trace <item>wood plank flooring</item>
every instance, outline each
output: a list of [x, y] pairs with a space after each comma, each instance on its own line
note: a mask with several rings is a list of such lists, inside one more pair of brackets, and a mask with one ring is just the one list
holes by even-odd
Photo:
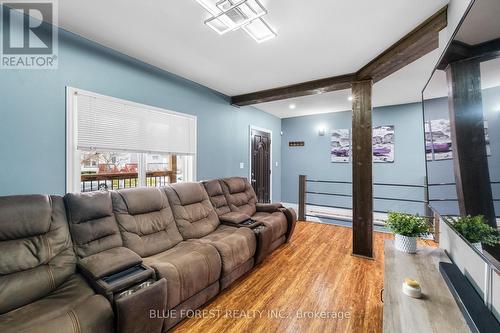
[[[211, 302], [199, 309], [204, 312], [185, 320], [175, 327], [173, 331], [178, 333], [183, 332], [382, 332], [382, 304], [380, 296], [383, 285], [383, 256], [384, 240], [393, 238], [390, 234], [374, 233], [374, 261], [351, 256], [352, 229], [344, 227], [308, 222], [298, 222], [292, 241], [282, 246], [262, 263], [218, 296]], [[328, 318], [303, 318], [315, 315], [322, 315]]]

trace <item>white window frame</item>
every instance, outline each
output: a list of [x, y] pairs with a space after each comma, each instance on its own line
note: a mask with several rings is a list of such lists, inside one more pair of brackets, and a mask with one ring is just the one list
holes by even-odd
[[270, 146], [270, 198], [270, 202], [273, 202], [273, 173], [274, 175], [273, 168], [273, 151], [272, 147], [273, 141], [273, 135], [272, 130], [252, 125], [250, 125], [249, 128], [249, 136], [248, 134], [249, 142], [249, 161], [248, 166], [249, 164], [248, 175], [248, 180], [251, 184], [252, 178], [252, 174], [251, 176], [252, 170], [252, 130], [256, 130], [270, 134], [271, 145]]
[[[144, 108], [190, 118], [194, 119], [194, 154], [190, 154], [193, 161], [192, 166], [192, 170], [189, 170], [192, 175], [192, 181], [197, 181], [197, 117], [193, 115], [182, 113], [172, 111], [126, 100], [95, 93], [68, 86], [66, 89], [66, 193], [76, 192], [80, 192], [81, 179], [80, 158], [80, 153], [77, 148], [78, 136], [78, 117], [76, 107], [73, 96], [80, 93], [88, 96], [105, 98], [112, 101], [120, 103], [125, 103], [140, 108]], [[139, 181], [138, 186], [145, 186], [144, 182], [146, 170], [144, 154], [140, 153], [140, 164], [138, 172]], [[178, 154], [178, 156], [183, 156]]]

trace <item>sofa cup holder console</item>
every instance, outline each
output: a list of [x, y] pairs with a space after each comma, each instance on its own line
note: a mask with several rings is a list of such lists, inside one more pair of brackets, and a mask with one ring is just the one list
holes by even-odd
[[[246, 220], [237, 224], [226, 223], [229, 225], [237, 227], [244, 227], [248, 228], [253, 229], [261, 225], [263, 225], [262, 222], [257, 221], [255, 220], [250, 219]], [[225, 222], [224, 224], [226, 224]]]
[[154, 271], [149, 267], [143, 264], [139, 264], [110, 275], [104, 277], [96, 283], [104, 289], [107, 297], [112, 300], [115, 311], [117, 332], [137, 333], [144, 332], [158, 333], [162, 332], [163, 322], [161, 314], [165, 309], [167, 300], [167, 281], [164, 279], [156, 280], [154, 277]]
[[140, 265], [136, 265], [119, 272], [103, 277], [102, 280], [104, 282], [108, 285], [111, 286], [117, 285], [123, 283], [127, 281], [136, 281], [138, 277], [148, 276], [152, 275], [151, 269], [141, 264]]
[[140, 333], [144, 332], [155, 333], [161, 333], [164, 323], [163, 312], [166, 307], [167, 299], [167, 280], [163, 278], [159, 280], [149, 279], [116, 294], [114, 305], [116, 317], [117, 333]]

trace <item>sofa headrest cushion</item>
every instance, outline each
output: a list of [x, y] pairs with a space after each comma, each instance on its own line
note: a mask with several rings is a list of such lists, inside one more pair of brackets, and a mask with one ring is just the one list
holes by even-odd
[[163, 193], [159, 188], [134, 188], [130, 189], [125, 189], [117, 191], [123, 198], [127, 206], [129, 214], [134, 215], [144, 214], [152, 212], [159, 211], [166, 208], [167, 204], [165, 201], [166, 197]]
[[51, 222], [52, 210], [51, 197], [43, 195], [21, 195], [17, 196], [12, 196], [0, 197], [0, 241], [3, 241], [29, 237], [43, 234], [49, 231]]
[[206, 198], [206, 193], [204, 188], [202, 184], [193, 182], [187, 183], [180, 183], [172, 184], [171, 186], [176, 193], [179, 198], [181, 204], [184, 206], [201, 202]]
[[220, 180], [215, 179], [214, 180], [204, 181], [203, 183], [208, 194], [211, 197], [222, 195], [224, 194], [223, 191], [222, 187], [219, 181]]
[[94, 191], [96, 192], [78, 193], [67, 193], [64, 198], [67, 207], [69, 222], [76, 224], [83, 223], [89, 221], [94, 220], [113, 215], [112, 200], [109, 192], [105, 191]]
[[246, 187], [246, 178], [238, 177], [231, 177], [233, 178], [228, 178], [224, 180], [228, 187], [231, 194], [240, 193], [240, 192], [244, 192]]

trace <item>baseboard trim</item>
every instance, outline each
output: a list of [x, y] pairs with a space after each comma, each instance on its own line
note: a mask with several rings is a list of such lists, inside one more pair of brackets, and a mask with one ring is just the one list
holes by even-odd
[[[307, 205], [306, 210], [306, 220], [310, 222], [315, 222], [319, 223], [339, 225], [346, 226], [352, 226], [352, 210], [348, 209], [340, 209], [310, 205]], [[379, 227], [377, 231], [386, 232], [385, 227], [385, 219], [387, 218], [387, 214], [378, 213], [374, 213], [374, 226]], [[282, 202], [283, 206], [293, 208], [298, 212], [298, 204], [292, 203]]]

